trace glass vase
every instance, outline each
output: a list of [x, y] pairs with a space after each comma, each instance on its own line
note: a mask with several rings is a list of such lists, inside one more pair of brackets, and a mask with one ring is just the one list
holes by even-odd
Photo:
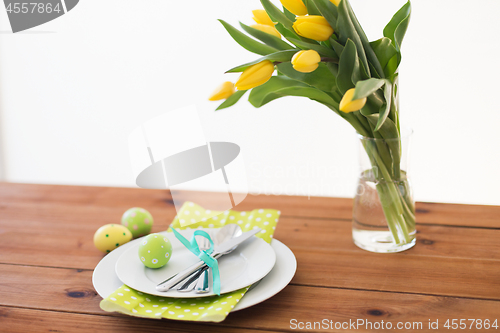
[[382, 253], [401, 252], [414, 246], [416, 242], [415, 215], [415, 207], [409, 173], [409, 151], [412, 131], [408, 130], [404, 135], [392, 139], [372, 138], [359, 136], [360, 171], [353, 209], [353, 227], [352, 232], [354, 243], [359, 247], [368, 251]]

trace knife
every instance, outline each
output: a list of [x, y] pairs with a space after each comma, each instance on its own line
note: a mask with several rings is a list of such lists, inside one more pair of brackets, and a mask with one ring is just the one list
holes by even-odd
[[[167, 291], [171, 289], [186, 278], [202, 267], [206, 266], [206, 263], [200, 260], [200, 261], [192, 265], [180, 272], [170, 277], [166, 280], [160, 283], [156, 286], [156, 290], [161, 291]], [[244, 233], [238, 237], [229, 240], [221, 244], [215, 248], [211, 256], [217, 259], [223, 255], [229, 253], [234, 248], [256, 234], [262, 230], [258, 228]]]

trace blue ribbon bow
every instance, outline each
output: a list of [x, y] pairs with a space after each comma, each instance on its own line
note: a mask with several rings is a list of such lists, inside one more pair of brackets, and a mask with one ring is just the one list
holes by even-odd
[[[208, 233], [202, 230], [196, 230], [193, 235], [190, 241], [189, 241], [173, 228], [171, 227], [177, 239], [189, 250], [194, 254], [201, 260], [206, 263], [208, 267], [212, 268], [213, 284], [213, 288], [215, 293], [220, 296], [220, 276], [219, 272], [217, 259], [213, 258], [210, 254], [214, 252], [214, 244]], [[196, 235], [204, 237], [208, 239], [210, 243], [210, 249], [202, 251], [200, 250], [195, 238]]]

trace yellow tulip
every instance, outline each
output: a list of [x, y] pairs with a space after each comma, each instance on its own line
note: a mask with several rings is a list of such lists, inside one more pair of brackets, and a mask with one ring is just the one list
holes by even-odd
[[302, 50], [296, 53], [295, 53], [291, 60], [294, 70], [305, 73], [310, 73], [318, 68], [318, 64], [321, 60], [320, 56], [317, 51], [311, 50]]
[[281, 34], [278, 31], [274, 26], [265, 25], [261, 24], [254, 24], [256, 25], [251, 25], [252, 28], [265, 32], [265, 33], [273, 35], [277, 37], [277, 38], [281, 38]]
[[256, 23], [259, 24], [267, 25], [275, 27], [274, 26], [275, 24], [268, 15], [266, 11], [261, 9], [257, 9], [259, 10], [253, 10], [252, 12], [254, 16], [253, 18]]
[[270, 60], [265, 60], [247, 68], [241, 75], [235, 85], [238, 90], [247, 90], [253, 88], [262, 84], [268, 81], [271, 77], [274, 71], [274, 65]]
[[340, 103], [339, 108], [341, 112], [347, 113], [357, 111], [363, 108], [366, 103], [367, 97], [363, 98], [354, 100], [352, 100], [355, 90], [355, 88], [351, 88], [345, 93]]
[[234, 85], [232, 82], [226, 81], [216, 88], [214, 92], [210, 95], [209, 100], [211, 101], [215, 101], [219, 100], [226, 99], [232, 95], [235, 91]]
[[302, 0], [280, 0], [280, 1], [285, 8], [292, 13], [296, 15], [306, 15], [308, 14], [307, 9]]
[[300, 36], [308, 38], [319, 41], [325, 41], [331, 36], [334, 31], [325, 18], [321, 16], [317, 15], [309, 15], [307, 16], [298, 16], [293, 24], [293, 28]]
[[340, 0], [330, 0], [330, 2], [334, 4], [334, 5], [338, 7], [340, 3]]

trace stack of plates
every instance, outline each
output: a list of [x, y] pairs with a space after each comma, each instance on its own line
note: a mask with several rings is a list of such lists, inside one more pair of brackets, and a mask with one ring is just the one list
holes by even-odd
[[[218, 260], [221, 280], [221, 294], [231, 292], [251, 285], [259, 281], [261, 281], [251, 289], [246, 294], [232, 311], [237, 311], [259, 303], [273, 296], [283, 289], [292, 279], [296, 270], [296, 259], [290, 248], [274, 238], [270, 245], [261, 239], [254, 236], [237, 247], [233, 252], [222, 257]], [[200, 260], [181, 244], [175, 237], [173, 233], [161, 232], [171, 241], [173, 250], [171, 258], [167, 265], [158, 269], [151, 269], [144, 266], [139, 258], [138, 252], [141, 239], [137, 239], [119, 247], [102, 259], [96, 267], [93, 274], [93, 285], [101, 297], [106, 298], [124, 284], [141, 292], [159, 296], [175, 298], [189, 298], [215, 296], [213, 291], [203, 294], [199, 294], [194, 291], [181, 293], [176, 290], [170, 290], [166, 292], [160, 292], [156, 290], [156, 285], [176, 273]], [[190, 239], [195, 230], [182, 230], [181, 233], [186, 239]], [[212, 234], [218, 230], [211, 228], [204, 230]]]

